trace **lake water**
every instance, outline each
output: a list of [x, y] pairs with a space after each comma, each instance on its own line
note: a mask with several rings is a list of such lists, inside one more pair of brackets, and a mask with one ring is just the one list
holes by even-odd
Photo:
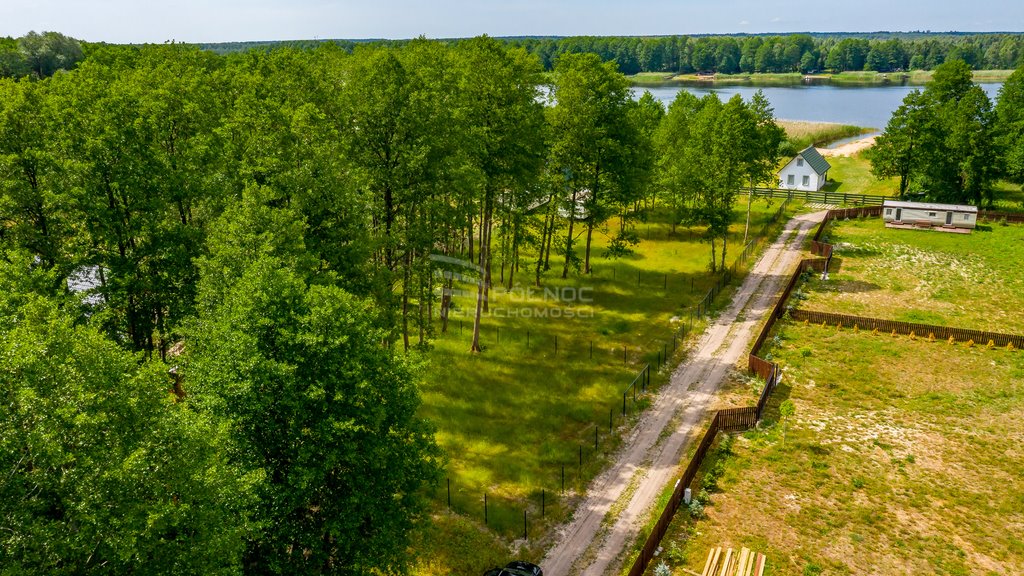
[[[906, 95], [923, 86], [883, 86], [845, 87], [826, 85], [803, 85], [779, 87], [755, 87], [743, 86], [701, 87], [672, 85], [655, 87], [634, 87], [634, 93], [638, 98], [646, 89], [667, 106], [680, 90], [686, 90], [699, 96], [715, 91], [724, 102], [737, 93], [748, 101], [758, 89], [762, 90], [774, 108], [776, 118], [780, 119], [843, 123], [883, 130], [893, 111], [899, 106]], [[987, 83], [980, 85], [994, 102], [1002, 83]]]

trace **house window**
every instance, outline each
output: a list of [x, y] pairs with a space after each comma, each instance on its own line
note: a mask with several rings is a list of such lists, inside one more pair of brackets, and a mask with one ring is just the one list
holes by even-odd
[[797, 165], [798, 167], [802, 167], [804, 163], [804, 160], [801, 158], [797, 158]]
[[891, 208], [887, 208], [885, 211], [886, 216], [887, 215], [891, 215], [892, 211], [892, 209]]
[[809, 186], [810, 184], [809, 175], [804, 175], [802, 181], [802, 185], [805, 186]]
[[969, 214], [965, 214], [964, 213], [963, 218], [965, 221], [970, 219], [970, 215]]
[[795, 175], [791, 174], [787, 176], [787, 185], [791, 186], [795, 185]]
[[929, 212], [928, 215], [930, 217], [936, 217], [936, 212]]

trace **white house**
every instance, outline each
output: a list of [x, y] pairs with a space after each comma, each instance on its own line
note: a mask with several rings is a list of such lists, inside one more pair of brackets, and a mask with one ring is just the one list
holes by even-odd
[[967, 232], [975, 228], [977, 223], [978, 210], [975, 206], [909, 202], [886, 200], [883, 205], [882, 217], [887, 227], [898, 228], [933, 228], [941, 230]]
[[831, 166], [818, 152], [814, 146], [809, 146], [792, 159], [779, 173], [779, 187], [783, 189], [814, 191], [821, 190], [827, 179], [827, 173]]

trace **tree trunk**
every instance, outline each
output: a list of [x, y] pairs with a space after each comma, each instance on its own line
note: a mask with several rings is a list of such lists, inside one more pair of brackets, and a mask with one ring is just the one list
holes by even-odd
[[550, 256], [554, 233], [556, 226], [555, 226], [557, 215], [557, 204], [555, 196], [553, 195], [550, 201], [549, 213], [551, 217], [550, 218], [549, 231], [547, 235], [547, 241], [545, 249], [544, 266], [545, 271], [550, 269]]
[[569, 207], [569, 223], [567, 237], [565, 258], [562, 276], [563, 279], [567, 278], [571, 258], [576, 205], [577, 193], [574, 188]]
[[487, 310], [488, 286], [490, 279], [490, 258], [491, 240], [490, 235], [493, 194], [489, 186], [485, 190], [484, 206], [482, 215], [479, 253], [481, 266], [472, 338], [471, 352], [477, 353], [481, 351], [479, 341], [482, 313]]
[[715, 236], [712, 235], [710, 238], [711, 248], [711, 272], [714, 273], [716, 272], [716, 249]]
[[593, 228], [594, 230], [596, 216], [598, 212], [597, 208], [598, 204], [598, 195], [600, 180], [600, 164], [598, 163], [595, 168], [594, 180], [591, 187], [591, 205], [593, 209], [587, 219], [587, 235], [585, 253], [585, 257], [584, 274], [591, 274], [590, 261]]
[[403, 269], [402, 292], [402, 330], [404, 350], [408, 351], [410, 347], [408, 322], [409, 302], [408, 294], [410, 278], [410, 251], [406, 250], [405, 263]]
[[751, 210], [752, 206], [753, 187], [753, 183], [751, 180], [751, 186], [748, 195], [748, 202], [746, 214], [746, 218], [743, 244], [746, 245], [748, 241], [748, 236], [750, 221]]
[[727, 243], [727, 234], [722, 237], [723, 242], [722, 243], [721, 264], [721, 268], [724, 272], [727, 268], [726, 265]]

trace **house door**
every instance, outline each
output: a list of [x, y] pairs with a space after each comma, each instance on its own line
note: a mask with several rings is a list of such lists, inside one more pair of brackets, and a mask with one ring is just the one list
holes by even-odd
[[947, 212], [946, 216], [946, 220], [945, 222], [947, 226], [952, 224], [953, 212]]
[[897, 207], [896, 211], [895, 220], [897, 222], [901, 222], [901, 215], [902, 209]]

